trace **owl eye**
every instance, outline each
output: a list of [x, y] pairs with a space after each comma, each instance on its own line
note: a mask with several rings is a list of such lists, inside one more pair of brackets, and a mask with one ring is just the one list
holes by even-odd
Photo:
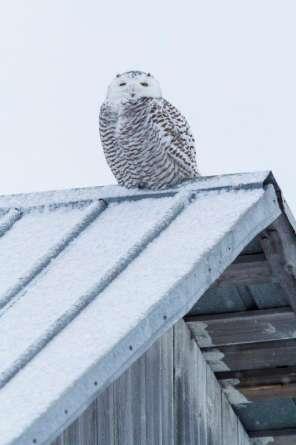
[[124, 82], [122, 82], [118, 85], [121, 86], [125, 86], [127, 84]]
[[146, 82], [140, 82], [141, 85], [145, 87], [148, 87], [148, 83]]

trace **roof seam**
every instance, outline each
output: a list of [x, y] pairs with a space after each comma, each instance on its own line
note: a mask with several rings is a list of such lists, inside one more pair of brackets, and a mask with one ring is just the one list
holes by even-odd
[[141, 240], [135, 243], [132, 247], [128, 249], [127, 253], [119, 258], [114, 267], [110, 268], [96, 285], [87, 292], [69, 309], [60, 316], [37, 341], [29, 346], [26, 351], [21, 354], [18, 360], [15, 361], [12, 366], [3, 373], [0, 378], [0, 389], [8, 383], [11, 378], [31, 360], [37, 355], [39, 351], [43, 348], [61, 331], [87, 306], [121, 273], [126, 269], [129, 265], [153, 240], [159, 236], [162, 231], [168, 227], [171, 223], [196, 196], [194, 192], [186, 190], [178, 193], [171, 206], [157, 223], [152, 226], [144, 235]]
[[2, 237], [7, 232], [11, 229], [15, 222], [19, 220], [22, 216], [22, 212], [18, 209], [16, 208], [14, 209], [9, 209], [2, 217], [0, 221], [0, 237]]
[[20, 291], [26, 286], [44, 269], [49, 265], [51, 261], [55, 258], [79, 235], [90, 223], [94, 221], [107, 206], [105, 201], [99, 200], [90, 205], [88, 212], [84, 216], [72, 229], [68, 231], [62, 239], [49, 249], [47, 253], [35, 263], [31, 269], [27, 273], [27, 274], [20, 278], [15, 286], [11, 288], [1, 297], [0, 308], [0, 318], [6, 310], [8, 303], [12, 302]]

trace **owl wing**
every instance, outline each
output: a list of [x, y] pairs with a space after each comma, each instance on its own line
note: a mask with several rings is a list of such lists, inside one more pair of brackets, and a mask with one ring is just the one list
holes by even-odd
[[116, 137], [115, 133], [116, 131], [116, 115], [112, 111], [109, 106], [103, 103], [100, 109], [99, 118], [99, 127], [100, 137], [104, 153], [108, 164], [113, 174], [117, 180], [120, 185], [124, 185], [123, 175], [124, 169], [122, 158]]
[[191, 178], [199, 175], [196, 159], [195, 141], [186, 118], [181, 114], [177, 108], [164, 99], [154, 99], [151, 112], [153, 123], [157, 126], [159, 131], [167, 141], [166, 148], [167, 154], [174, 162], [182, 172], [185, 178]]

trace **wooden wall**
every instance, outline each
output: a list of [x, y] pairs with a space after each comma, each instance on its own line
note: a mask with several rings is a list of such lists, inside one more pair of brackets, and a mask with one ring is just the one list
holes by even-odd
[[54, 441], [52, 445], [250, 445], [248, 437], [221, 390], [212, 372], [204, 360], [185, 323], [182, 320], [159, 340], [113, 384], [93, 402], [85, 412]]

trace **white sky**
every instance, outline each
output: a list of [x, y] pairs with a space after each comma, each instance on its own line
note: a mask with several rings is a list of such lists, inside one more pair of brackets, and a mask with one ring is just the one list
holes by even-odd
[[159, 79], [165, 97], [178, 107], [188, 119], [198, 142], [197, 149], [200, 169], [204, 175], [272, 169], [282, 188], [291, 207], [296, 215], [295, 171], [296, 151], [296, 68], [295, 54], [296, 32], [296, 0], [199, 0], [185, 1], [151, 0], [147, 1], [79, 0], [2, 0], [0, 7], [0, 135], [1, 159], [0, 194], [6, 193], [114, 183], [100, 148], [98, 132], [98, 107], [104, 98], [107, 85], [116, 73], [132, 69], [150, 71]]

